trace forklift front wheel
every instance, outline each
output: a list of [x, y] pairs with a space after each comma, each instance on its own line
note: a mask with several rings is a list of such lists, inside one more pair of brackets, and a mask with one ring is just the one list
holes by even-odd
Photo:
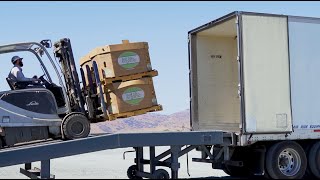
[[68, 140], [73, 139], [75, 139], [84, 138], [88, 136], [90, 132], [90, 123], [85, 115], [84, 115], [80, 113], [73, 113], [68, 115], [63, 119], [62, 126], [62, 130], [64, 135], [64, 139]]

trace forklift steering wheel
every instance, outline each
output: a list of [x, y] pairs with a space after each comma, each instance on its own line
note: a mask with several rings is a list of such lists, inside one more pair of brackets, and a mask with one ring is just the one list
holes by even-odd
[[40, 79], [41, 81], [46, 80], [44, 78], [45, 74], [44, 74], [37, 79]]
[[39, 82], [47, 87], [49, 87], [51, 84], [44, 78], [45, 74], [44, 74], [38, 78], [38, 79], [42, 80]]

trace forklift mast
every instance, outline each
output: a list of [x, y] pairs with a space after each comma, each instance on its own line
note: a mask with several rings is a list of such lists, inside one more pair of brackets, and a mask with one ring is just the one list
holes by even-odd
[[70, 104], [71, 112], [81, 112], [85, 114], [85, 110], [84, 105], [85, 104], [84, 97], [81, 90], [79, 78], [76, 68], [71, 45], [70, 39], [66, 38], [64, 38], [54, 43], [54, 54], [58, 59], [62, 69], [62, 73], [64, 77], [65, 83], [67, 90], [67, 95], [69, 99]]

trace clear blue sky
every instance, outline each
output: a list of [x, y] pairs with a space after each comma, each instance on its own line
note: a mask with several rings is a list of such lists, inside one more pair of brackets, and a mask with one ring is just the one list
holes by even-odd
[[[28, 41], [34, 41], [38, 42], [43, 39], [50, 39], [54, 42], [61, 38], [67, 37], [71, 39], [76, 63], [79, 64], [79, 59], [97, 46], [120, 43], [124, 38], [134, 42], [145, 41], [149, 43], [149, 50], [153, 68], [159, 70], [159, 75], [154, 80], [158, 102], [163, 105], [164, 109], [162, 113], [169, 114], [189, 108], [189, 94], [187, 32], [192, 29], [234, 11], [248, 11], [303, 16], [320, 17], [320, 2], [0, 2], [0, 9], [1, 24], [0, 29], [0, 44]], [[2, 69], [0, 73], [0, 90], [8, 90], [5, 78], [11, 67], [9, 56], [0, 56]], [[39, 72], [37, 62], [25, 57], [25, 64], [24, 71], [26, 75], [31, 76]], [[51, 54], [53, 49], [49, 49]]]

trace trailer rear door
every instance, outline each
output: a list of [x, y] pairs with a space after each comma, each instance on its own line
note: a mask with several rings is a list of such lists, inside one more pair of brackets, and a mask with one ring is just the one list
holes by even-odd
[[244, 129], [246, 133], [263, 133], [292, 132], [292, 127], [290, 92], [288, 39], [287, 16], [275, 16], [256, 14], [244, 14], [241, 16], [242, 34], [242, 60], [244, 90], [244, 102], [245, 106]]

